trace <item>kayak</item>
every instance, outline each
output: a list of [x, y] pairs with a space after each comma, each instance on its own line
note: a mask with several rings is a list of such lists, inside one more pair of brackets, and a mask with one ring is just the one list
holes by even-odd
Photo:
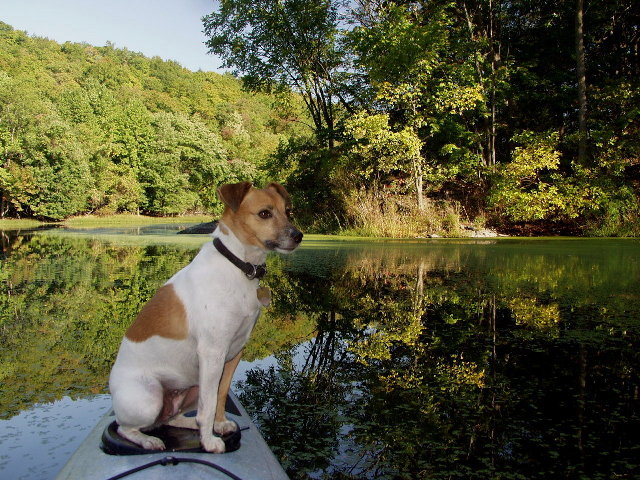
[[236, 396], [230, 391], [225, 409], [227, 418], [236, 422], [239, 427], [238, 431], [224, 437], [227, 452], [223, 454], [211, 454], [200, 449], [198, 431], [164, 426], [150, 433], [163, 439], [167, 448], [162, 451], [146, 451], [118, 435], [113, 411], [107, 412], [57, 475], [55, 480], [77, 480], [81, 479], [112, 480], [127, 478], [134, 480], [152, 480], [179, 479], [184, 480], [207, 479], [262, 480], [289, 480], [287, 475], [253, 423]]

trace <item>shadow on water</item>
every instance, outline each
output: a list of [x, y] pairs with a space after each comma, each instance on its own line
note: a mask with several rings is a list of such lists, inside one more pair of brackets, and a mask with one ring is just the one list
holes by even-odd
[[[631, 478], [639, 474], [640, 444], [639, 354], [640, 326], [640, 242], [633, 240], [525, 240], [394, 242], [338, 241], [314, 237], [293, 255], [270, 257], [267, 284], [273, 291], [273, 305], [263, 314], [246, 349], [246, 373], [235, 389], [292, 478], [432, 478], [436, 479]], [[6, 420], [38, 404], [66, 397], [82, 398], [105, 392], [106, 378], [125, 328], [155, 289], [192, 258], [204, 238], [153, 229], [143, 233], [107, 230], [28, 232], [6, 237], [0, 280], [0, 411]]]

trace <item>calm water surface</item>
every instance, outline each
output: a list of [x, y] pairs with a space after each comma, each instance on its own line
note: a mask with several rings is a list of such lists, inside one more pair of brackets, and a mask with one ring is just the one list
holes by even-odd
[[[291, 478], [582, 479], [639, 478], [640, 467], [640, 240], [548, 239], [396, 242], [337, 241], [326, 237], [310, 237], [293, 256], [271, 256], [266, 284], [273, 290], [274, 304], [261, 316], [233, 385]], [[0, 478], [52, 478], [106, 409], [110, 406], [105, 383], [122, 335], [134, 316], [159, 285], [191, 260], [206, 237], [176, 235], [174, 226], [127, 229], [59, 230], [2, 233], [0, 287]]]

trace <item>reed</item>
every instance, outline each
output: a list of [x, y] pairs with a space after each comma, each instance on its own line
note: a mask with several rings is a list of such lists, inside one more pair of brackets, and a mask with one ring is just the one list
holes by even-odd
[[438, 236], [447, 237], [458, 237], [465, 236], [462, 226], [464, 222], [460, 208], [455, 204], [450, 202], [427, 200], [423, 209], [419, 209], [412, 199], [406, 196], [377, 194], [372, 192], [358, 192], [347, 199], [347, 213], [351, 221], [351, 226], [343, 230], [342, 234], [376, 237], [408, 238]]

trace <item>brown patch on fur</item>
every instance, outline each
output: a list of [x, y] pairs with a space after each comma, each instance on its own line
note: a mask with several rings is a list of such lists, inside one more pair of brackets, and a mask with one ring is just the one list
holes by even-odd
[[126, 337], [133, 342], [141, 342], [157, 335], [166, 338], [181, 340], [187, 338], [187, 320], [186, 311], [182, 302], [175, 292], [173, 285], [169, 284], [160, 288], [156, 293], [142, 309], [134, 322], [129, 328], [126, 333]]
[[226, 184], [219, 187], [217, 191], [219, 197], [225, 205], [235, 211], [237, 211], [245, 196], [253, 186], [248, 182], [240, 182], [235, 184]]
[[281, 185], [275, 182], [271, 182], [264, 188], [269, 188], [274, 190], [284, 199], [285, 203], [285, 207], [290, 208], [292, 205], [292, 203], [289, 195], [285, 188]]

